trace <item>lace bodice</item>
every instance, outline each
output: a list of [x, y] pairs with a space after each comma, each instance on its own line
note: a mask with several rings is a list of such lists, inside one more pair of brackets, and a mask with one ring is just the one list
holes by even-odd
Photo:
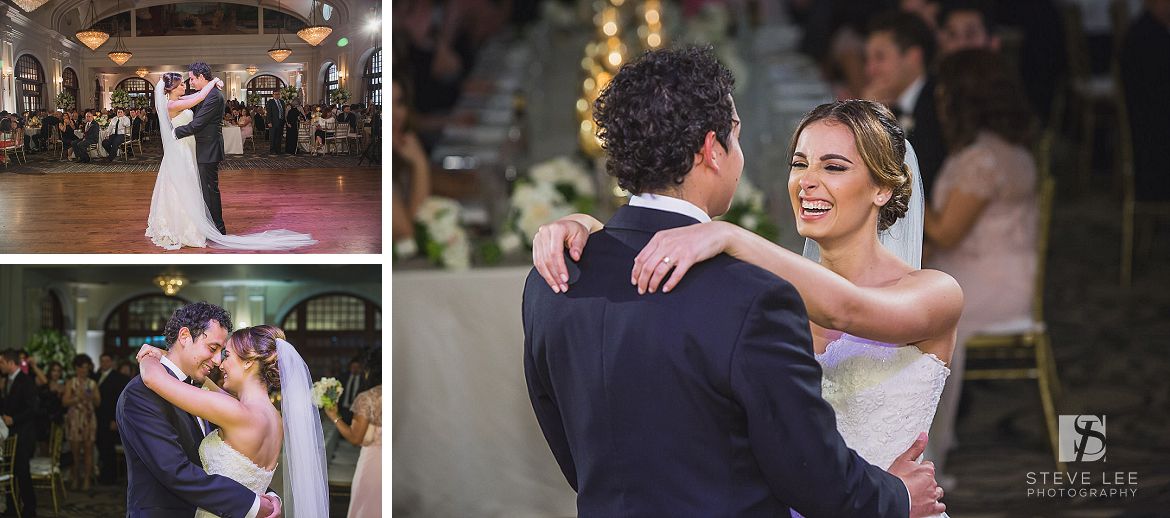
[[193, 114], [192, 110], [188, 109], [184, 109], [177, 115], [171, 119], [174, 128], [176, 127], [190, 123], [193, 119]]
[[382, 391], [380, 385], [371, 389], [361, 392], [356, 398], [351, 408], [355, 415], [362, 415], [366, 417], [370, 423], [362, 442], [362, 446], [382, 446], [381, 429], [381, 421]]
[[[258, 494], [264, 494], [270, 485], [273, 477], [274, 471], [267, 470], [257, 465], [250, 459], [227, 444], [220, 436], [220, 430], [214, 430], [204, 438], [199, 447], [199, 455], [204, 468], [207, 473], [221, 475], [236, 481]], [[195, 518], [206, 518], [216, 516], [200, 508]]]
[[847, 445], [872, 464], [885, 469], [912, 444], [919, 433], [930, 429], [945, 381], [951, 371], [935, 355], [924, 353], [915, 346], [900, 347], [846, 335], [828, 344], [825, 353], [816, 356], [823, 369], [822, 390], [824, 399], [828, 401], [836, 413], [837, 426]]

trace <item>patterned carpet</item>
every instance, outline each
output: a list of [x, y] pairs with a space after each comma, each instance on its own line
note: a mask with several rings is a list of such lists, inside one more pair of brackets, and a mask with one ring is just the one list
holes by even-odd
[[[7, 167], [0, 166], [0, 173], [33, 174], [136, 173], [154, 173], [158, 171], [162, 155], [157, 139], [152, 142], [145, 142], [141, 153], [136, 152], [134, 157], [107, 162], [105, 158], [91, 157], [90, 164], [73, 161], [62, 161], [57, 153], [50, 151], [28, 154], [26, 164], [14, 159]], [[249, 144], [245, 144], [245, 153], [241, 155], [229, 155], [221, 165], [221, 171], [231, 171], [265, 169], [338, 168], [356, 168], [361, 160], [357, 153], [320, 156], [312, 156], [304, 153], [295, 155], [268, 155], [268, 143], [260, 140], [254, 153]], [[367, 159], [359, 166], [376, 166]]]

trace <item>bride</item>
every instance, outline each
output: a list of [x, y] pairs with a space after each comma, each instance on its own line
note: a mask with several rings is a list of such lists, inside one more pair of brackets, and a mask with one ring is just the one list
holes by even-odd
[[[224, 344], [218, 368], [223, 372], [222, 388], [207, 380], [205, 390], [189, 385], [169, 374], [160, 361], [165, 351], [146, 345], [138, 353], [143, 383], [170, 403], [219, 427], [206, 435], [199, 447], [199, 455], [206, 472], [231, 478], [259, 494], [264, 495], [283, 456], [283, 515], [291, 518], [329, 516], [325, 455], [320, 417], [312, 402], [309, 369], [298, 353], [285, 339], [282, 330], [272, 326], [262, 325], [235, 331]], [[280, 391], [280, 411], [271, 403], [270, 394]], [[199, 508], [195, 518], [213, 517], [211, 513]]]
[[204, 99], [212, 89], [224, 85], [217, 77], [195, 94], [183, 96], [184, 86], [182, 74], [165, 73], [155, 87], [154, 99], [159, 121], [159, 132], [163, 147], [163, 156], [153, 192], [146, 233], [153, 243], [167, 250], [175, 250], [184, 246], [205, 247], [209, 240], [215, 247], [249, 250], [287, 250], [317, 243], [309, 235], [283, 230], [273, 230], [242, 236], [222, 234], [218, 231], [203, 200], [195, 151], [195, 138], [191, 136], [176, 140], [173, 134], [174, 127], [189, 123], [193, 118], [192, 108]]
[[[822, 392], [837, 414], [837, 426], [846, 443], [870, 463], [886, 469], [924, 431], [929, 429], [947, 376], [963, 301], [960, 285], [944, 272], [919, 269], [922, 243], [923, 199], [916, 158], [889, 110], [871, 101], [851, 100], [818, 106], [803, 118], [793, 137], [788, 188], [799, 234], [807, 238], [804, 258], [737, 226], [717, 221], [657, 232], [636, 258], [630, 277], [640, 293], [672, 290], [693, 265], [724, 252], [765, 269], [793, 283], [807, 306], [815, 353], [823, 371]], [[537, 269], [554, 290], [566, 290], [568, 278], [560, 243], [564, 243], [573, 259], [578, 259], [590, 232], [602, 229], [602, 224], [590, 216], [577, 214], [560, 219], [536, 235], [532, 250]]]

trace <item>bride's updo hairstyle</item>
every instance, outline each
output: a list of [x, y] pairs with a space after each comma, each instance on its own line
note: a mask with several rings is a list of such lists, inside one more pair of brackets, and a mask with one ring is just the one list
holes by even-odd
[[895, 117], [885, 106], [878, 102], [854, 99], [823, 104], [815, 108], [804, 117], [793, 134], [788, 157], [793, 157], [799, 136], [806, 127], [815, 122], [826, 121], [842, 124], [851, 131], [862, 159], [871, 174], [871, 178], [877, 186], [892, 189], [892, 196], [879, 210], [878, 231], [884, 231], [907, 213], [913, 184], [909, 166], [905, 165], [906, 143], [904, 132], [898, 125]]
[[164, 83], [164, 92], [168, 94], [176, 88], [184, 85], [183, 81], [183, 77], [181, 74], [173, 72], [168, 72], [163, 75], [162, 79]]
[[277, 354], [277, 339], [285, 339], [285, 333], [279, 328], [268, 325], [259, 325], [235, 331], [229, 338], [228, 342], [233, 351], [241, 361], [254, 361], [258, 363], [260, 377], [266, 384], [270, 393], [281, 391], [281, 384]]

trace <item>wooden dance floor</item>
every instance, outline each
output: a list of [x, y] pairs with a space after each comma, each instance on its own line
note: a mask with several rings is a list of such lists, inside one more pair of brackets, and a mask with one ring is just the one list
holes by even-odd
[[[20, 174], [0, 171], [0, 253], [240, 253], [211, 247], [165, 251], [144, 236], [156, 174], [142, 173]], [[230, 234], [247, 234], [280, 228], [311, 234], [318, 244], [293, 251], [297, 253], [382, 253], [381, 172], [380, 166], [356, 168], [222, 170], [220, 176], [224, 221]]]

